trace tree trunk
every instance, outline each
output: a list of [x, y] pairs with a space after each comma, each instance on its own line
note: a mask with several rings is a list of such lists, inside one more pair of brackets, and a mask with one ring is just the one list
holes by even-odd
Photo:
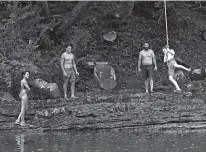
[[127, 18], [131, 15], [134, 7], [134, 3], [136, 2], [132, 1], [129, 1], [131, 2], [126, 2], [128, 3], [128, 7], [123, 13], [121, 17], [121, 21], [124, 22], [125, 22]]
[[56, 36], [60, 36], [64, 35], [66, 30], [70, 28], [73, 24], [77, 22], [86, 14], [85, 11], [92, 5], [93, 1], [80, 1], [71, 12], [67, 13], [63, 19], [62, 18], [62, 23], [61, 27], [56, 30]]
[[49, 9], [47, 1], [39, 1], [37, 2], [39, 6], [40, 6], [42, 10], [41, 11], [41, 16], [48, 18], [50, 16]]

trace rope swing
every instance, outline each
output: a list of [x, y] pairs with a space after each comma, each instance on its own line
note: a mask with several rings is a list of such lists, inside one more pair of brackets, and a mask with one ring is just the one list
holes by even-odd
[[169, 46], [169, 41], [168, 43], [169, 39], [168, 32], [167, 19], [167, 11], [166, 4], [166, 0], [164, 0], [164, 4], [165, 12], [165, 18], [166, 32], [166, 38], [167, 46]]

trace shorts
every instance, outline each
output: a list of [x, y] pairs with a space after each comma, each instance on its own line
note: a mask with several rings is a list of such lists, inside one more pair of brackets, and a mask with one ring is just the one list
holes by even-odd
[[176, 64], [176, 63], [175, 59], [174, 61], [173, 59], [172, 61], [168, 63], [168, 74], [169, 76], [173, 76], [174, 78], [175, 70], [174, 64]]
[[153, 65], [142, 65], [143, 74], [145, 78], [145, 79], [152, 78], [153, 78]]
[[169, 76], [173, 76], [174, 78], [175, 70], [171, 68], [168, 68], [168, 74]]
[[76, 76], [73, 68], [65, 68], [65, 72], [67, 73], [67, 76], [64, 76], [64, 80], [66, 80], [70, 79], [70, 82], [75, 82]]

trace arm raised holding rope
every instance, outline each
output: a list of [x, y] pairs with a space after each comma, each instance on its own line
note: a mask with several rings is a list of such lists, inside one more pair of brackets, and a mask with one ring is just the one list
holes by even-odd
[[173, 84], [176, 88], [177, 89], [173, 91], [176, 92], [181, 92], [181, 90], [178, 84], [174, 78], [175, 70], [177, 68], [185, 70], [189, 72], [191, 71], [191, 68], [187, 68], [181, 65], [177, 64], [177, 63], [174, 58], [175, 53], [173, 49], [169, 49], [168, 45], [167, 47], [165, 47], [163, 48], [164, 56], [164, 62], [167, 62], [168, 70], [169, 79]]

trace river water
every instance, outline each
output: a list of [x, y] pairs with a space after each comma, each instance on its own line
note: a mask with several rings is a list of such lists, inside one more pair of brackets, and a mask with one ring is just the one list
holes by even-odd
[[126, 129], [122, 130], [104, 131], [73, 131], [65, 133], [61, 133], [57, 132], [53, 133], [33, 133], [21, 131], [21, 133], [17, 132], [18, 133], [7, 131], [0, 131], [0, 152], [206, 152], [206, 132], [200, 132], [178, 133], [166, 133], [162, 132], [154, 133], [149, 132], [145, 133], [135, 132], [134, 130]]

